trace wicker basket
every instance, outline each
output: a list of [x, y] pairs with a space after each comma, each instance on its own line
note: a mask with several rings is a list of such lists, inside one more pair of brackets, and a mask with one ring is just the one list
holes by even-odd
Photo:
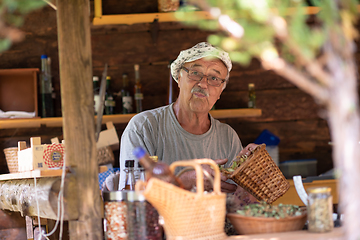
[[258, 217], [253, 217], [245, 216], [235, 213], [230, 213], [226, 215], [238, 233], [239, 234], [253, 234], [268, 233], [283, 232], [301, 230], [304, 226], [307, 219], [307, 215], [305, 211], [303, 215], [278, 219], [274, 218]]
[[253, 152], [248, 156], [245, 162], [240, 165], [230, 176], [233, 181], [246, 190], [259, 200], [265, 201], [270, 204], [275, 201], [285, 193], [290, 187], [289, 183], [284, 176], [281, 171], [272, 159], [266, 150], [266, 144], [262, 144], [257, 146]]
[[[139, 181], [136, 185], [137, 190], [145, 188], [143, 193], [145, 197], [158, 211], [163, 218], [165, 223], [164, 227], [167, 240], [183, 239], [192, 240], [221, 240], [226, 239], [226, 235], [224, 229], [226, 210], [226, 194], [221, 193], [220, 184], [220, 172], [218, 167], [213, 160], [207, 159], [199, 159], [190, 161], [177, 161], [170, 166], [170, 170], [174, 172], [175, 168], [179, 166], [194, 166], [197, 178], [197, 192], [195, 193], [185, 190], [155, 178], [151, 178], [147, 184]], [[201, 164], [209, 164], [215, 170], [214, 187], [214, 191], [210, 193], [204, 193], [203, 176]]]
[[99, 166], [100, 165], [111, 163], [113, 166], [114, 164], [114, 155], [112, 150], [110, 146], [106, 146], [106, 147], [99, 148], [98, 150], [97, 157]]
[[8, 168], [10, 173], [17, 173], [18, 171], [18, 148], [16, 147], [11, 147], [3, 149], [5, 155]]

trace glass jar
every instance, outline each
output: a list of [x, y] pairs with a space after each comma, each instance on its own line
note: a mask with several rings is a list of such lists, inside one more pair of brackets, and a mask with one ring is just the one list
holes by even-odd
[[320, 233], [329, 232], [333, 229], [334, 225], [332, 216], [333, 212], [333, 202], [331, 192], [331, 188], [327, 187], [321, 187], [317, 188], [312, 188], [308, 189], [308, 203], [307, 207], [308, 221], [308, 231], [313, 232]]
[[159, 215], [155, 208], [151, 204], [145, 200], [145, 197], [141, 193], [133, 191], [127, 191], [127, 212], [128, 216], [127, 220], [128, 238], [131, 239], [156, 240], [162, 239], [162, 231], [161, 227], [159, 223]]
[[122, 240], [128, 240], [127, 227], [127, 210], [126, 193], [122, 191], [111, 191], [109, 192], [103, 192], [104, 204], [105, 212], [104, 210], [105, 220], [104, 228], [105, 234], [105, 239], [108, 240], [115, 240], [113, 239]]

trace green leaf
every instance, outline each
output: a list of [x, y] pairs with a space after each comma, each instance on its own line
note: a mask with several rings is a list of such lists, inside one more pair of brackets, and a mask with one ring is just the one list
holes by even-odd
[[0, 52], [1, 52], [5, 51], [9, 49], [11, 45], [11, 40], [6, 38], [4, 39], [0, 39]]
[[249, 53], [245, 52], [242, 52], [234, 51], [229, 53], [230, 58], [235, 62], [237, 62], [243, 65], [249, 65], [250, 61], [251, 61], [252, 57]]

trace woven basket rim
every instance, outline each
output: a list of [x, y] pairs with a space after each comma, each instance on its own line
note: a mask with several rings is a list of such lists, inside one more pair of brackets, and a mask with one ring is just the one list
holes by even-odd
[[236, 213], [226, 213], [227, 217], [234, 217], [239, 218], [245, 220], [252, 220], [269, 222], [274, 221], [280, 222], [286, 220], [286, 221], [298, 219], [305, 218], [303, 217], [307, 216], [307, 212], [306, 211], [302, 211], [304, 212], [300, 215], [298, 216], [293, 216], [284, 218], [280, 218], [278, 219], [274, 217], [260, 217], [246, 216]]

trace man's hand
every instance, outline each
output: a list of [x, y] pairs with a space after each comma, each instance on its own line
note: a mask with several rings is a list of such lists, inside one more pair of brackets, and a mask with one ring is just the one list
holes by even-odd
[[[186, 189], [190, 190], [192, 187], [196, 185], [196, 174], [194, 170], [188, 172], [186, 172], [179, 177], [182, 182], [184, 185], [185, 189]], [[225, 182], [228, 179], [226, 175], [221, 174], [221, 191], [227, 193], [231, 193], [235, 191], [237, 187], [237, 185]], [[204, 176], [204, 189], [205, 191], [209, 191], [213, 189], [213, 185], [211, 181], [208, 177]], [[212, 179], [213, 179], [215, 174], [213, 169], [208, 165], [202, 165], [203, 169], [203, 170], [207, 171]], [[221, 165], [225, 164], [229, 160], [225, 159], [217, 159], [219, 160], [214, 160], [216, 164]]]
[[249, 156], [252, 150], [253, 150], [259, 145], [252, 143], [249, 144], [244, 148], [240, 151], [239, 156], [245, 156], [243, 155]]

